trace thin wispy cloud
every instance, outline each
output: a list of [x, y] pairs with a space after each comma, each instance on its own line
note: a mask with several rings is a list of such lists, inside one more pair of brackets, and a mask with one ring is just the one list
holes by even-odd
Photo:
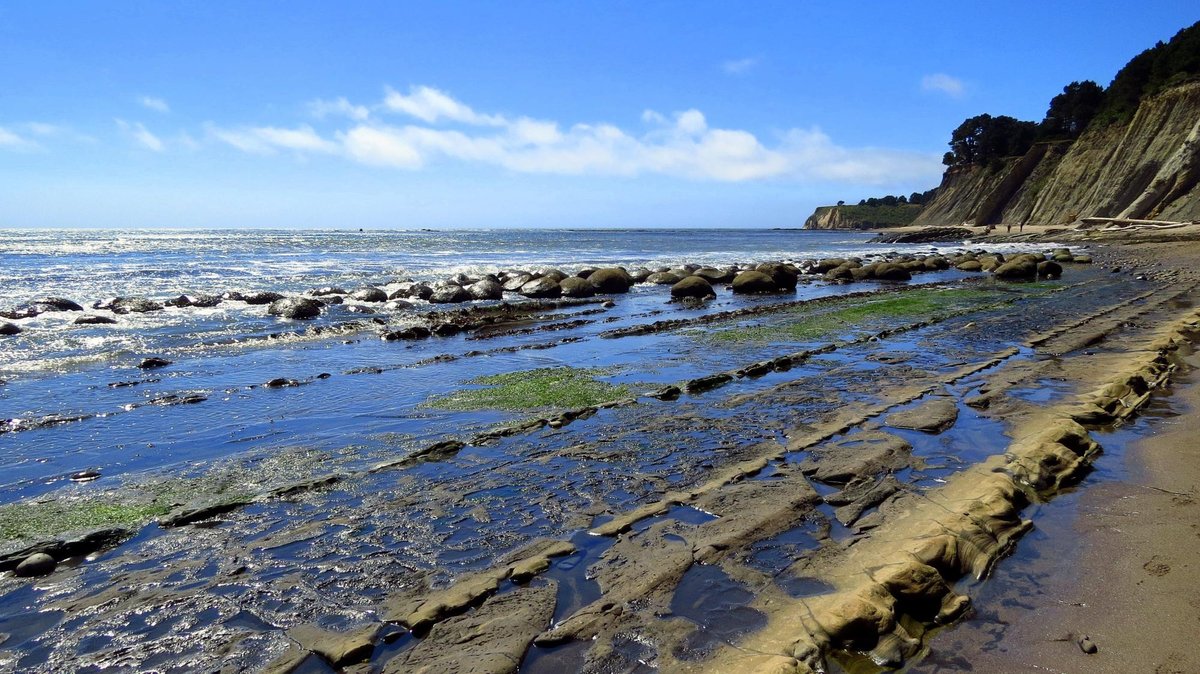
[[442, 120], [480, 126], [504, 126], [507, 122], [502, 116], [479, 114], [470, 107], [456, 100], [442, 91], [426, 86], [412, 86], [406, 96], [388, 87], [382, 106], [389, 111], [408, 115], [428, 123], [436, 123]]
[[329, 153], [338, 151], [338, 145], [320, 137], [312, 127], [303, 125], [294, 128], [274, 127], [246, 127], [234, 129], [224, 129], [211, 124], [206, 127], [210, 136], [239, 150], [255, 154], [272, 154], [282, 151]]
[[[294, 153], [338, 155], [360, 164], [406, 170], [418, 170], [440, 163], [484, 164], [519, 173], [617, 176], [662, 175], [695, 180], [738, 182], [781, 178], [869, 184], [882, 184], [911, 179], [935, 180], [942, 170], [937, 156], [885, 149], [841, 147], [818, 128], [785, 130], [764, 141], [748, 130], [712, 127], [702, 111], [693, 109], [667, 114], [648, 109], [641, 114], [643, 128], [634, 132], [606, 122], [564, 124], [532, 117], [482, 113], [440, 90], [420, 85], [403, 94], [387, 88], [383, 102], [369, 106], [336, 99], [329, 109], [344, 112], [365, 108], [383, 113], [356, 119], [350, 114], [348, 125], [319, 132], [310, 126], [225, 128], [209, 124], [207, 136], [243, 152], [267, 155], [286, 150]], [[389, 120], [388, 116], [412, 118], [417, 121]]]
[[4, 127], [0, 127], [0, 149], [22, 149], [30, 146], [31, 142], [16, 133]]
[[722, 69], [726, 74], [737, 75], [745, 74], [758, 65], [760, 59], [749, 57], [726, 61], [721, 64]]
[[963, 81], [959, 79], [944, 73], [934, 73], [922, 77], [921, 84], [922, 91], [933, 92], [939, 92], [954, 98], [959, 98], [963, 96], [965, 92], [965, 85]]
[[120, 119], [116, 119], [115, 122], [119, 128], [133, 140], [138, 145], [145, 149], [155, 152], [161, 152], [165, 149], [165, 145], [161, 139], [151, 132], [140, 122], [130, 122]]
[[362, 105], [353, 105], [344, 97], [340, 97], [334, 100], [326, 100], [320, 99], [309, 102], [307, 106], [310, 114], [318, 119], [323, 119], [333, 116], [344, 116], [356, 121], [365, 121], [370, 115], [369, 107]]
[[170, 108], [167, 102], [161, 98], [149, 96], [143, 96], [139, 98], [139, 103], [144, 107], [150, 110], [161, 113], [170, 113]]

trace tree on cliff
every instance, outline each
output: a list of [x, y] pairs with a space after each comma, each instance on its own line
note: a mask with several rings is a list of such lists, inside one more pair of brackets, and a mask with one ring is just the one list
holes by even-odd
[[951, 151], [944, 154], [943, 163], [949, 166], [986, 165], [1000, 158], [1025, 154], [1037, 136], [1038, 125], [1033, 122], [1023, 121], [1007, 116], [994, 117], [988, 114], [982, 114], [965, 120], [953, 133], [950, 143]]
[[1104, 102], [1097, 116], [1097, 122], [1101, 124], [1126, 121], [1133, 117], [1141, 100], [1156, 93], [1200, 75], [1200, 21], [1180, 31], [1167, 43], [1159, 42], [1152, 48], [1142, 52], [1129, 61], [1117, 74], [1107, 89]]
[[1064, 87], [1063, 92], [1052, 99], [1047, 113], [1038, 130], [1038, 138], [1044, 140], [1060, 140], [1077, 138], [1088, 125], [1103, 105], [1105, 94], [1104, 89], [1093, 81], [1087, 80], [1080, 82], [1074, 82]]

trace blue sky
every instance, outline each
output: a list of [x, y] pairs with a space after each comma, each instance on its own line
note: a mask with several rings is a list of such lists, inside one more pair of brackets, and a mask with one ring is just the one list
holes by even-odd
[[12, 0], [0, 5], [0, 227], [494, 227], [799, 226], [817, 204], [926, 189], [937, 184], [949, 134], [965, 117], [984, 112], [1041, 120], [1050, 98], [1072, 80], [1093, 79], [1105, 85], [1131, 56], [1200, 19], [1196, 5], [1178, 0], [1138, 3], [1094, 2], [427, 2], [63, 2]]

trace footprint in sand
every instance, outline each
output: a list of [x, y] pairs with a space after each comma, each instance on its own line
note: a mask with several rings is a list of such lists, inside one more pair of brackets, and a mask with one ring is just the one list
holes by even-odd
[[1146, 572], [1153, 576], [1160, 577], [1165, 575], [1171, 571], [1170, 565], [1164, 562], [1160, 556], [1155, 555], [1142, 566]]

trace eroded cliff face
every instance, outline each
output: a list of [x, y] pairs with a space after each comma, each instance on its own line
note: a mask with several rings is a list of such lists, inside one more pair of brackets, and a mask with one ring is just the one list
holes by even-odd
[[1143, 101], [1130, 122], [1089, 129], [1073, 143], [1038, 143], [1024, 157], [1007, 159], [989, 167], [956, 167], [947, 170], [936, 197], [924, 208], [912, 224], [929, 225], [1022, 223], [1066, 224], [1087, 216], [1189, 220], [1200, 218], [1200, 83], [1193, 82], [1169, 90]]
[[826, 206], [818, 207], [813, 214], [805, 221], [804, 229], [845, 230], [862, 230], [892, 227], [910, 224], [914, 218], [921, 210], [919, 206], [906, 204], [891, 206], [870, 206], [854, 205]]

